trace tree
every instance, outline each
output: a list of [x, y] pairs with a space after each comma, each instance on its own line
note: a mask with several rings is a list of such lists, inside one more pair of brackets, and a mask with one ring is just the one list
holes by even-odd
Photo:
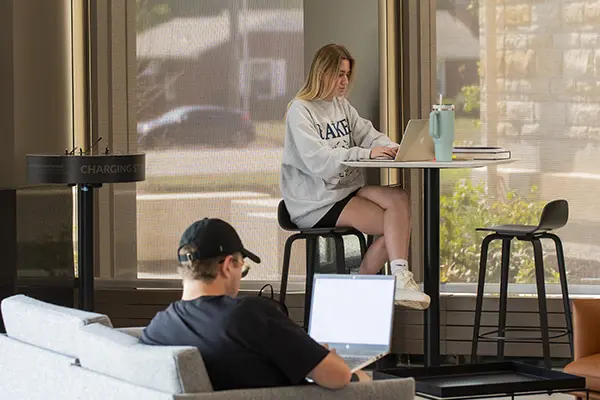
[[[163, 77], [157, 81], [156, 77], [144, 77], [145, 72], [150, 69], [154, 62], [160, 64], [160, 60], [150, 61], [138, 61], [137, 72], [137, 111], [140, 115], [144, 115], [144, 110], [159, 98], [163, 97], [168, 85], [174, 82], [176, 78]], [[136, 0], [136, 33], [139, 34], [151, 28], [167, 21], [172, 17], [172, 10], [168, 0]]]
[[447, 10], [451, 15], [459, 20], [470, 30], [474, 37], [479, 37], [479, 6], [480, 0], [437, 0], [437, 10]]
[[166, 1], [148, 0], [136, 0], [136, 33], [144, 32], [143, 31], [168, 20], [171, 15], [171, 10], [169, 5]]

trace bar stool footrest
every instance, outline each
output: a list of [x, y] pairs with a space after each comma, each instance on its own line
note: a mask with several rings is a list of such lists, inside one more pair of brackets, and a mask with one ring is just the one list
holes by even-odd
[[[478, 335], [478, 339], [482, 339], [482, 341], [490, 342], [495, 341], [503, 341], [506, 343], [542, 343], [542, 338], [532, 337], [514, 337], [508, 338], [504, 336], [500, 336], [499, 334], [505, 334], [508, 332], [539, 332], [541, 328], [512, 327], [501, 330], [499, 329], [495, 329]], [[565, 328], [550, 328], [548, 333], [555, 332], [555, 334], [549, 336], [549, 339], [555, 339], [570, 334], [569, 330]], [[498, 334], [498, 336], [489, 336], [494, 334]]]

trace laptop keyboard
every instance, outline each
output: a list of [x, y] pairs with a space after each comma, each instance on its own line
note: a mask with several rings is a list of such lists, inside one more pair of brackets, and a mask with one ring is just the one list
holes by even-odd
[[352, 369], [362, 364], [372, 358], [373, 357], [367, 356], [342, 356], [343, 359], [350, 369]]

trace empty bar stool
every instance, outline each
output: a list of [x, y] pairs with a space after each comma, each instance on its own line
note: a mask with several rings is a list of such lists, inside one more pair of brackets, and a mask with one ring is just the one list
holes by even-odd
[[292, 245], [294, 241], [301, 239], [306, 239], [306, 271], [304, 313], [304, 328], [307, 329], [309, 317], [312, 293], [312, 287], [315, 270], [316, 259], [315, 255], [319, 238], [333, 238], [335, 244], [336, 262], [337, 273], [342, 274], [346, 273], [345, 251], [344, 248], [343, 236], [350, 235], [356, 236], [359, 241], [362, 259], [366, 251], [366, 241], [362, 232], [352, 228], [299, 228], [291, 222], [291, 218], [283, 200], [278, 204], [278, 222], [281, 228], [287, 231], [297, 232], [286, 240], [284, 251], [280, 292], [280, 303], [285, 304], [286, 295], [291, 253]]
[[[501, 225], [485, 228], [480, 228], [476, 230], [494, 232], [485, 237], [482, 243], [473, 335], [471, 358], [474, 363], [477, 355], [477, 348], [479, 339], [493, 340], [497, 342], [497, 355], [502, 360], [504, 356], [504, 343], [509, 342], [515, 342], [542, 343], [544, 360], [547, 367], [551, 368], [550, 351], [550, 339], [567, 335], [571, 352], [573, 356], [573, 336], [571, 313], [562, 243], [558, 236], [549, 231], [563, 227], [568, 222], [568, 202], [564, 200], [555, 200], [545, 205], [537, 226], [523, 225]], [[538, 302], [541, 338], [507, 338], [505, 334], [509, 331], [515, 332], [537, 330], [525, 328], [506, 328], [506, 318], [508, 294], [510, 247], [512, 239], [532, 242], [534, 252], [536, 282], [538, 297]], [[494, 240], [502, 240], [500, 291], [498, 328], [480, 335], [480, 327], [486, 272], [487, 255], [489, 244]], [[555, 244], [566, 323], [566, 329], [549, 329], [548, 325], [542, 248], [540, 239], [552, 239]], [[551, 330], [554, 336], [549, 336]]]

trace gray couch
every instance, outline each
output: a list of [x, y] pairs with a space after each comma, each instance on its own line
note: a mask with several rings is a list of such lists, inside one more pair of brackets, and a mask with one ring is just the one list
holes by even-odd
[[1, 307], [7, 335], [0, 335], [0, 398], [5, 399], [44, 399], [138, 399], [153, 400], [182, 399], [213, 400], [228, 399], [234, 400], [259, 399], [269, 400], [292, 398], [323, 400], [346, 399], [414, 399], [414, 380], [404, 379], [349, 384], [346, 388], [336, 391], [324, 389], [315, 385], [213, 392], [201, 355], [195, 347], [149, 346], [139, 343], [140, 328], [113, 329], [108, 316], [49, 304], [21, 295], [16, 295], [2, 301]]

